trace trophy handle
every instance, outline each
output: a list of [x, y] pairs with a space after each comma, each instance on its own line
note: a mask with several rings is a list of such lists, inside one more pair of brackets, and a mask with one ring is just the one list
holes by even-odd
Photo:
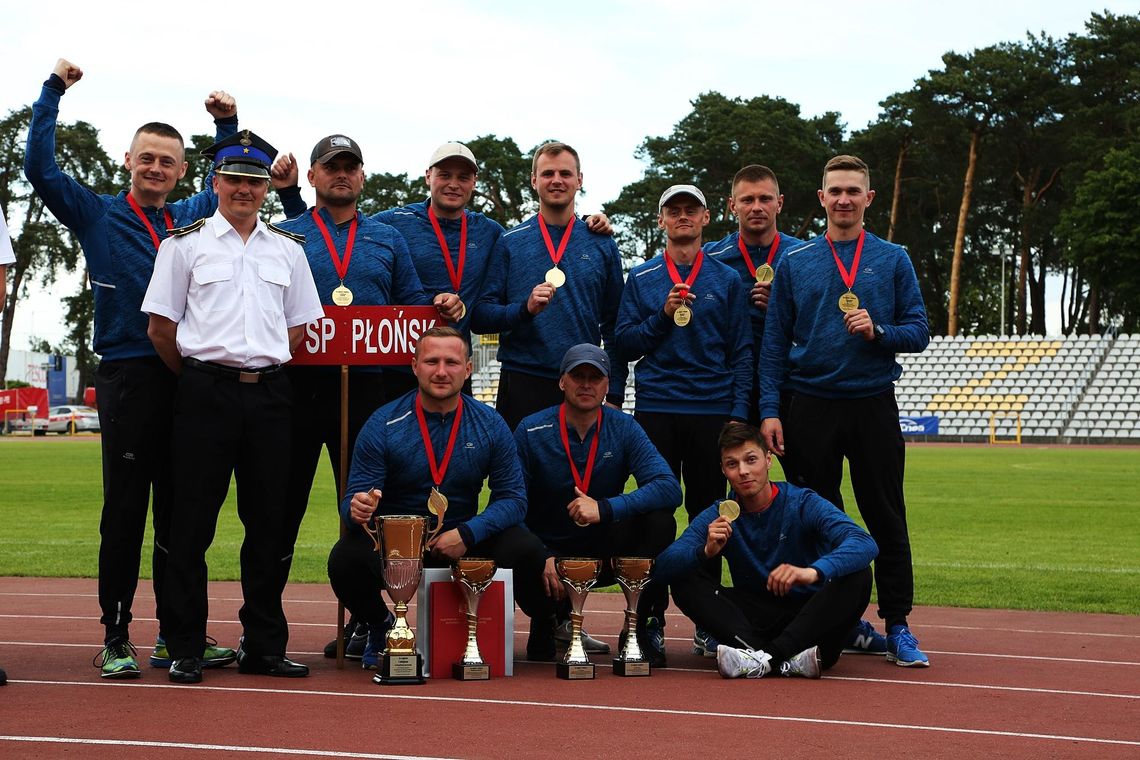
[[374, 550], [378, 553], [382, 553], [381, 541], [379, 527], [372, 528], [368, 527], [375, 524], [374, 518], [360, 525], [363, 531], [367, 534], [374, 544]]

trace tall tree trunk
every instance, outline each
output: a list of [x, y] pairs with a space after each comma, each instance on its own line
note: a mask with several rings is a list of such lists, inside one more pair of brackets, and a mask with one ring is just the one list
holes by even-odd
[[1047, 334], [1045, 295], [1047, 269], [1046, 262], [1046, 252], [1042, 249], [1039, 261], [1039, 272], [1035, 277], [1031, 267], [1029, 282], [1029, 296], [1031, 316], [1029, 330], [1030, 334], [1043, 335]]
[[894, 179], [892, 200], [887, 240], [893, 242], [897, 223], [900, 200], [902, 171], [906, 154], [908, 150], [910, 138], [908, 134], [900, 146], [897, 158]]
[[952, 263], [948, 311], [948, 336], [958, 335], [958, 304], [960, 285], [960, 275], [967, 221], [969, 213], [981, 131], [980, 127], [974, 129], [971, 134], [967, 167], [963, 185], [963, 193], [958, 218]]

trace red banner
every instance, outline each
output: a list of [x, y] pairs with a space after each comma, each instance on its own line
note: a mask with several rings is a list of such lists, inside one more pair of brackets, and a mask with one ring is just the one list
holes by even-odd
[[37, 406], [36, 418], [48, 419], [48, 395], [47, 388], [23, 387], [9, 390], [0, 390], [0, 426], [4, 425], [4, 412], [22, 412], [31, 406]]
[[434, 306], [344, 306], [326, 305], [324, 317], [306, 325], [304, 336], [290, 363], [294, 365], [410, 365], [418, 338], [431, 327], [447, 324]]

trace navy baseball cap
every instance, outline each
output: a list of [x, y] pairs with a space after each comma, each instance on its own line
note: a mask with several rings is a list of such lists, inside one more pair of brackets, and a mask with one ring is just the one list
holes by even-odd
[[610, 373], [610, 361], [608, 355], [598, 346], [587, 343], [573, 345], [565, 354], [560, 365], [560, 374], [564, 374], [583, 364], [588, 364], [599, 370], [604, 376], [608, 377]]

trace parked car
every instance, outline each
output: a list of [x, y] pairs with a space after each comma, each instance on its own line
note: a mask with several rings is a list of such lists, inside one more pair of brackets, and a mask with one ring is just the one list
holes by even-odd
[[[101, 429], [97, 410], [88, 406], [59, 406], [50, 408], [45, 431], [65, 434], [70, 432], [87, 431], [97, 432]], [[37, 421], [37, 429], [41, 423]]]

